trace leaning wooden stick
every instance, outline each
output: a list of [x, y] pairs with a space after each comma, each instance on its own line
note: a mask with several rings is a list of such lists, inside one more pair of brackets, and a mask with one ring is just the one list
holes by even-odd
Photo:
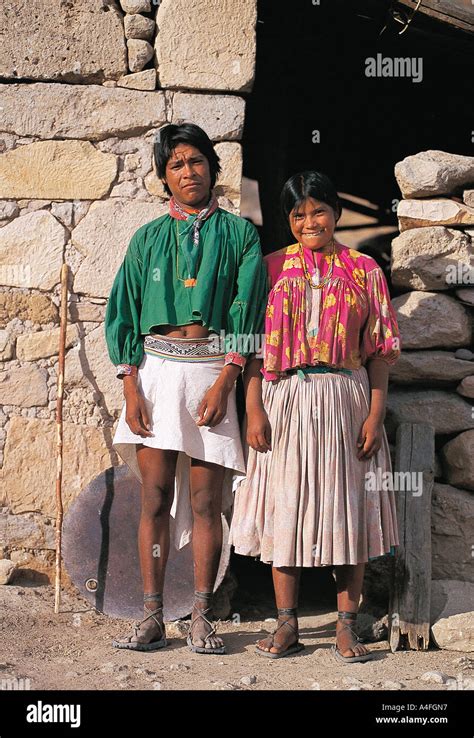
[[68, 276], [68, 264], [63, 264], [61, 271], [60, 329], [57, 396], [56, 415], [57, 444], [56, 451], [57, 455], [56, 480], [56, 559], [55, 582], [55, 613], [59, 613], [60, 599], [61, 573], [61, 548], [63, 515], [62, 492], [63, 446], [63, 427], [62, 414], [64, 383], [65, 350], [67, 322]]

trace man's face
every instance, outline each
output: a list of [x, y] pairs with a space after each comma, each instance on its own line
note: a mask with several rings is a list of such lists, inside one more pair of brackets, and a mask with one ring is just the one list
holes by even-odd
[[176, 146], [166, 166], [166, 174], [164, 179], [175, 199], [185, 206], [197, 208], [206, 205], [210, 198], [211, 180], [208, 159], [195, 147], [188, 144], [181, 143]]

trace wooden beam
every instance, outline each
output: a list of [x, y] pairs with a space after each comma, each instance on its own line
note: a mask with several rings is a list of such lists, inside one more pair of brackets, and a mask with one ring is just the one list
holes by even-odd
[[[401, 423], [397, 430], [395, 471], [407, 476], [394, 475], [397, 480], [405, 479], [405, 484], [396, 485], [398, 527], [400, 544], [396, 551], [393, 564], [389, 613], [389, 640], [392, 653], [399, 649], [428, 650], [430, 635], [431, 561], [431, 501], [434, 476], [435, 452], [435, 437], [434, 428], [427, 424]], [[421, 481], [420, 487], [415, 483]]]
[[[414, 23], [417, 14], [422, 14], [434, 19], [468, 32], [474, 32], [474, 7], [469, 0], [429, 0], [423, 0], [413, 20]], [[417, 4], [417, 0], [398, 0], [396, 4], [402, 6], [406, 9], [415, 10]]]

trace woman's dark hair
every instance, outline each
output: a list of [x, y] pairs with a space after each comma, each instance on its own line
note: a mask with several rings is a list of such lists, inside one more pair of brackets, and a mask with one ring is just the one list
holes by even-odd
[[[190, 123], [186, 123], [181, 125], [170, 124], [161, 128], [154, 144], [154, 157], [158, 175], [161, 180], [166, 176], [166, 166], [176, 146], [181, 143], [191, 145], [198, 149], [208, 160], [211, 178], [211, 189], [214, 187], [218, 176], [221, 170], [219, 157], [216, 152], [212, 142], [204, 130], [195, 124]], [[171, 195], [171, 191], [166, 183], [164, 185], [166, 192]]]
[[336, 218], [336, 222], [340, 218], [342, 207], [336, 190], [330, 179], [325, 174], [312, 170], [296, 173], [288, 179], [283, 188], [280, 199], [281, 207], [282, 212], [285, 218], [285, 223], [288, 228], [289, 217], [295, 208], [308, 198], [312, 198], [325, 203], [333, 208]]

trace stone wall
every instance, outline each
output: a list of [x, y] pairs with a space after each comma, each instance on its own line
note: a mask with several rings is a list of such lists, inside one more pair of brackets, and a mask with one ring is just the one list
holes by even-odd
[[393, 385], [389, 394], [386, 427], [393, 440], [398, 422], [428, 422], [434, 427], [436, 435], [437, 461], [432, 510], [433, 579], [474, 582], [474, 366], [473, 339], [474, 271], [474, 158], [437, 151], [427, 151], [406, 158], [395, 166], [395, 174], [403, 196], [398, 207], [400, 234], [392, 243], [392, 280], [395, 287], [407, 291], [393, 300], [402, 336], [402, 356], [391, 370], [390, 378]]
[[59, 277], [64, 260], [71, 268], [64, 409], [65, 458], [63, 492], [65, 508], [100, 471], [120, 462], [111, 448], [114, 425], [122, 405], [122, 384], [116, 380], [106, 349], [103, 327], [106, 299], [132, 234], [137, 228], [167, 212], [167, 196], [155, 173], [152, 154], [155, 135], [163, 124], [191, 121], [203, 126], [215, 143], [224, 169], [216, 189], [221, 206], [239, 213], [242, 163], [241, 144], [245, 104], [242, 94], [251, 90], [255, 68], [256, 0], [162, 0], [160, 4], [147, 0], [36, 0], [1, 5], [0, 88], [0, 414], [0, 553], [27, 567], [48, 569], [54, 558], [55, 474], [55, 427], [59, 326]]

